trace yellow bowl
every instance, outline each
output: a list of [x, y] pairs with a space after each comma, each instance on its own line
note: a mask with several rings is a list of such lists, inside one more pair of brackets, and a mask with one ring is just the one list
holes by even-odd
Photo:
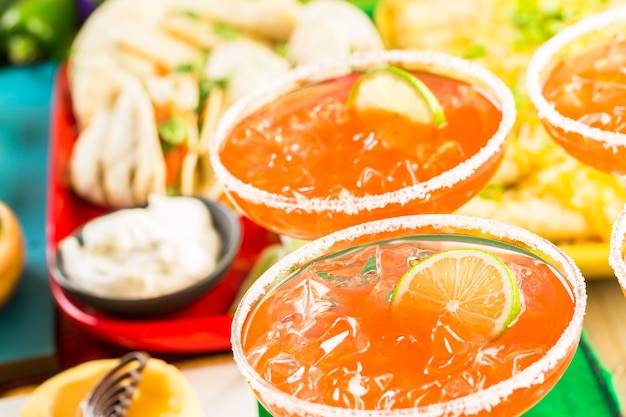
[[614, 274], [608, 262], [609, 252], [609, 243], [580, 242], [582, 243], [564, 244], [557, 245], [574, 260], [580, 269], [584, 277], [589, 281], [599, 279], [613, 278]]

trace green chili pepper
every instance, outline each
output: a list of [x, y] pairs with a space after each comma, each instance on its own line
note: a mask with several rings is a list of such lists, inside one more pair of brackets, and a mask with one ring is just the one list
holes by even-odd
[[5, 11], [14, 3], [15, 3], [15, 0], [0, 0], [0, 15], [4, 14]]
[[0, 15], [0, 47], [9, 64], [17, 65], [31, 63], [39, 60], [48, 59], [62, 60], [66, 56], [78, 26], [75, 5], [73, 0], [16, 0]]

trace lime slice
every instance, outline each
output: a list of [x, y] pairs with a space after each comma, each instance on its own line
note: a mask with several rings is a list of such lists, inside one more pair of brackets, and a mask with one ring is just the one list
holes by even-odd
[[483, 250], [471, 249], [455, 249], [437, 253], [421, 261], [404, 274], [398, 283], [392, 295], [391, 307], [394, 318], [418, 325], [433, 322], [433, 317], [447, 315], [446, 321], [465, 333], [468, 329], [473, 334], [492, 340], [503, 333], [519, 314], [521, 307], [521, 299], [519, 287], [511, 271], [499, 258]]
[[437, 98], [423, 82], [408, 72], [396, 67], [387, 67], [370, 70], [364, 73], [357, 81], [353, 87], [348, 100], [348, 105], [353, 106], [359, 111], [376, 110], [381, 110], [401, 115], [415, 122], [433, 124], [438, 128], [446, 124], [444, 112]]

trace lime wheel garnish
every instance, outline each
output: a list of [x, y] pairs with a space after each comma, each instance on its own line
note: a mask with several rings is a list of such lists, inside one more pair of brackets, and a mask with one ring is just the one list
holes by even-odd
[[439, 316], [446, 315], [446, 323], [464, 333], [469, 331], [473, 334], [489, 340], [495, 339], [503, 333], [519, 315], [521, 308], [521, 298], [519, 286], [510, 269], [496, 256], [483, 250], [473, 249], [455, 249], [436, 253], [418, 263], [406, 272], [393, 291], [391, 302], [392, 314], [395, 320], [401, 320], [408, 326], [422, 326], [437, 322]]
[[430, 89], [422, 81], [412, 74], [402, 69], [395, 67], [385, 67], [371, 70], [363, 73], [352, 88], [348, 101], [348, 105], [354, 107], [357, 111], [362, 112], [377, 110], [398, 114], [418, 123], [433, 124], [438, 128], [443, 127], [447, 122], [440, 102]]

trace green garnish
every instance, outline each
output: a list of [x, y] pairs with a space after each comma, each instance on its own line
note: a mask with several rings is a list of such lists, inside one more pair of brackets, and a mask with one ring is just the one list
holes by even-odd
[[240, 32], [234, 27], [223, 22], [218, 22], [213, 25], [213, 30], [215, 34], [219, 36], [225, 40], [234, 40], [240, 36]]
[[288, 49], [287, 44], [283, 43], [276, 45], [274, 49], [276, 53], [280, 56], [284, 58], [286, 58], [288, 53]]
[[186, 63], [182, 63], [178, 65], [174, 68], [174, 71], [180, 73], [195, 72], [197, 68], [197, 67], [196, 63], [192, 62], [188, 62]]
[[208, 57], [208, 52], [202, 51], [194, 57], [192, 61], [180, 63], [173, 69], [177, 72], [182, 73], [186, 73], [190, 72], [198, 74], [202, 73], [207, 61]]
[[474, 44], [469, 45], [462, 55], [465, 59], [473, 59], [480, 58], [488, 54], [485, 45], [480, 44], [476, 43]]
[[330, 272], [321, 271], [316, 273], [316, 276], [325, 280], [333, 283], [334, 286], [339, 287], [356, 287], [369, 284], [378, 277], [377, 271], [376, 258], [375, 256], [370, 256], [366, 261], [361, 270], [358, 274], [354, 275], [337, 274], [334, 270], [334, 268], [330, 268]]
[[166, 152], [181, 144], [187, 136], [187, 130], [185, 122], [182, 118], [175, 116], [157, 125], [157, 129], [159, 136], [163, 142], [163, 150]]
[[485, 199], [493, 199], [493, 200], [501, 198], [504, 194], [506, 187], [501, 184], [497, 184], [493, 183], [488, 185], [479, 193], [479, 197]]
[[180, 195], [180, 189], [179, 187], [174, 185], [171, 185], [167, 187], [166, 191], [166, 195], [171, 196], [176, 196]]
[[221, 88], [225, 88], [227, 81], [226, 79], [214, 80], [205, 79], [201, 79], [199, 83], [199, 101], [198, 108], [200, 112], [204, 107], [208, 96], [212, 89], [217, 87]]
[[372, 271], [376, 271], [377, 270], [376, 261], [376, 257], [374, 256], [370, 256], [367, 260], [365, 264], [359, 274], [360, 276], [364, 276]]
[[523, 109], [528, 108], [529, 100], [528, 96], [525, 90], [521, 89], [520, 88], [516, 86], [511, 86], [510, 89], [513, 95], [516, 106], [516, 108], [521, 109]]
[[577, 13], [573, 10], [551, 4], [541, 3], [537, 0], [518, 0], [517, 5], [511, 16], [511, 23], [520, 30], [520, 37], [515, 40], [514, 46], [516, 50], [521, 50], [527, 47], [543, 43], [564, 28], [565, 22], [573, 17]]
[[201, 16], [196, 11], [192, 10], [176, 10], [175, 13], [195, 19], [201, 19]]

